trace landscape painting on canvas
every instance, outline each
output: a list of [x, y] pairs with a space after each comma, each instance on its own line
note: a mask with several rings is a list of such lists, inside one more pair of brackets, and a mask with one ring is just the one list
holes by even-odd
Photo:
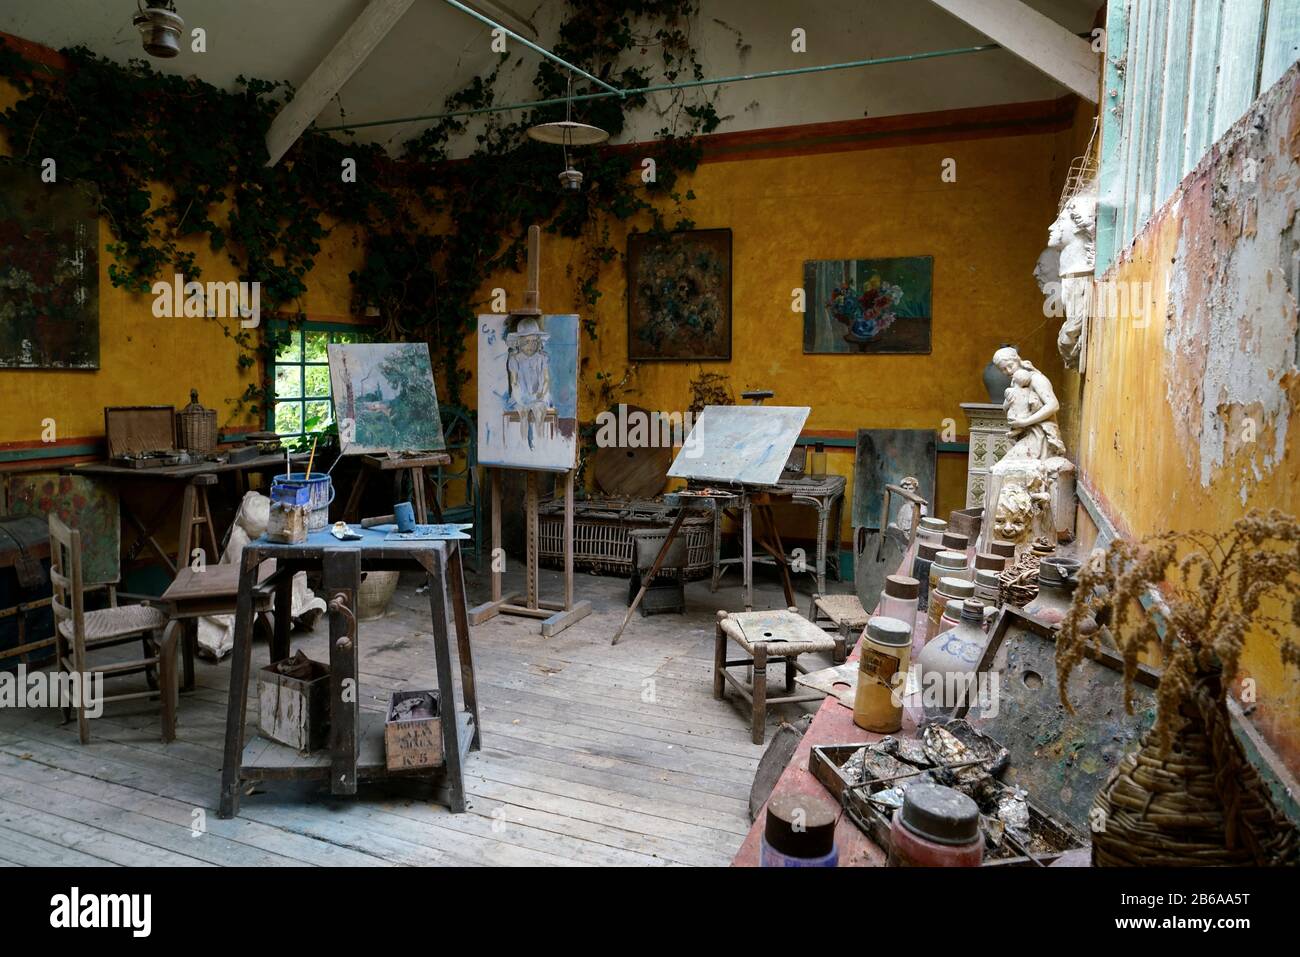
[[423, 343], [363, 343], [359, 344], [328, 344], [328, 354], [332, 392], [342, 454], [442, 451], [445, 447], [428, 346]]
[[841, 353], [852, 354], [927, 353], [931, 351], [931, 304], [933, 257], [901, 257], [879, 259], [806, 261], [803, 280], [807, 306], [804, 316], [804, 354]]
[[556, 471], [568, 470], [576, 466], [578, 349], [579, 317], [575, 315], [517, 316], [519, 315], [480, 315], [478, 342], [478, 460], [482, 465]]

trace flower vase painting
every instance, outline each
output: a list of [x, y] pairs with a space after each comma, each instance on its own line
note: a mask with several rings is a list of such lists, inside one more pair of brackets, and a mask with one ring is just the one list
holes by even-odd
[[685, 230], [666, 234], [634, 233], [628, 237], [628, 361], [729, 361], [731, 357], [732, 322], [731, 309], [731, 231], [727, 229]]
[[904, 257], [879, 259], [806, 261], [804, 283], [807, 305], [804, 321], [804, 354], [848, 353], [929, 353], [931, 349], [931, 298], [933, 257]]

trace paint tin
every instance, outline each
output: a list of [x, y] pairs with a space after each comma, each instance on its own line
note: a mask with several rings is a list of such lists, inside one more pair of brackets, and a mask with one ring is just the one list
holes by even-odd
[[[307, 525], [308, 531], [315, 531], [327, 528], [329, 507], [335, 495], [330, 476], [326, 473], [281, 473], [273, 477], [271, 495], [273, 501], [287, 501], [282, 496], [297, 499], [302, 493], [296, 490], [305, 489], [307, 493], [308, 520]], [[293, 504], [305, 504], [296, 500]]]

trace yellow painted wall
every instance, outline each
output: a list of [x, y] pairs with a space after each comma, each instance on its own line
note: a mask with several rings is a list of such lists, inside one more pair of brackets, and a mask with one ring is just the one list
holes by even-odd
[[[948, 419], [965, 435], [961, 402], [988, 401], [981, 376], [995, 349], [1004, 342], [1020, 343], [1025, 355], [1054, 378], [1060, 375], [1059, 356], [1046, 350], [1042, 298], [1030, 274], [1053, 217], [1065, 166], [1067, 141], [1052, 132], [798, 156], [705, 162], [681, 187], [697, 195], [684, 209], [699, 228], [728, 227], [733, 233], [733, 357], [730, 363], [641, 362], [620, 400], [654, 409], [684, 410], [690, 401], [689, 383], [702, 369], [726, 374], [735, 393], [758, 387], [776, 391], [772, 404], [812, 406], [806, 431], [852, 436], [858, 428], [916, 428], [942, 432]], [[802, 354], [802, 316], [791, 311], [792, 290], [802, 285], [804, 260], [905, 256], [933, 255], [933, 352], [928, 355], [872, 356]], [[582, 338], [581, 420], [596, 415], [596, 371], [621, 379], [628, 366], [624, 264], [607, 265], [600, 277], [601, 298], [595, 310], [599, 339]], [[545, 311], [591, 313], [577, 298], [570, 275], [581, 267], [581, 250], [576, 244], [543, 234], [542, 304]], [[961, 454], [939, 456], [939, 513], [964, 506], [965, 464]], [[482, 290], [485, 302], [493, 285], [506, 288], [510, 304], [521, 302], [525, 281], [522, 272], [495, 276]], [[781, 524], [791, 535], [812, 536], [814, 526], [810, 511], [794, 511]], [[830, 448], [827, 468], [851, 478], [853, 449]], [[957, 182], [941, 181], [944, 159], [956, 160]], [[625, 231], [616, 231], [611, 242], [625, 249]]]
[[[1297, 368], [1297, 292], [1286, 273], [1294, 266], [1295, 198], [1300, 192], [1300, 73], [1295, 67], [1221, 140], [1105, 276], [1106, 281], [1150, 283], [1147, 318], [1109, 319], [1095, 325], [1088, 342], [1088, 369], [1081, 394], [1080, 476], [1122, 532], [1139, 536], [1171, 530], [1224, 530], [1249, 509], [1274, 507], [1300, 515], [1300, 372]], [[1294, 772], [1300, 767], [1300, 675], [1283, 666], [1271, 639], [1253, 635], [1247, 642], [1240, 677], [1257, 681], [1258, 704], [1253, 719]]]
[[[253, 371], [240, 372], [236, 364], [238, 348], [222, 327], [238, 332], [238, 321], [188, 318], [156, 318], [152, 312], [152, 295], [134, 295], [111, 285], [107, 272], [113, 257], [103, 247], [114, 240], [106, 219], [100, 218], [99, 291], [100, 367], [98, 371], [0, 370], [0, 443], [28, 443], [42, 440], [42, 419], [54, 418], [58, 440], [103, 436], [103, 407], [123, 405], [186, 405], [191, 387], [198, 389], [203, 404], [217, 410], [220, 428], [244, 426], [254, 422], [248, 411], [236, 412], [235, 401], [257, 377]], [[309, 314], [344, 318], [349, 313], [351, 288], [348, 272], [360, 265], [362, 253], [349, 230], [337, 230], [325, 239], [315, 267], [307, 277], [308, 291], [301, 305]], [[200, 281], [229, 281], [238, 278], [225, 253], [212, 253], [205, 242], [188, 244], [202, 271]], [[6, 84], [0, 82], [0, 110], [13, 103], [16, 93]], [[8, 143], [0, 146], [8, 154]]]

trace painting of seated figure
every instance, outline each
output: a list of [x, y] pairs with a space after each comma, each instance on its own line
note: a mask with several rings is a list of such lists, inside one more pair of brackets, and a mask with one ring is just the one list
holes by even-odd
[[557, 471], [571, 469], [576, 465], [577, 425], [578, 315], [511, 315], [499, 314], [479, 316], [478, 353], [478, 459], [484, 465]]

